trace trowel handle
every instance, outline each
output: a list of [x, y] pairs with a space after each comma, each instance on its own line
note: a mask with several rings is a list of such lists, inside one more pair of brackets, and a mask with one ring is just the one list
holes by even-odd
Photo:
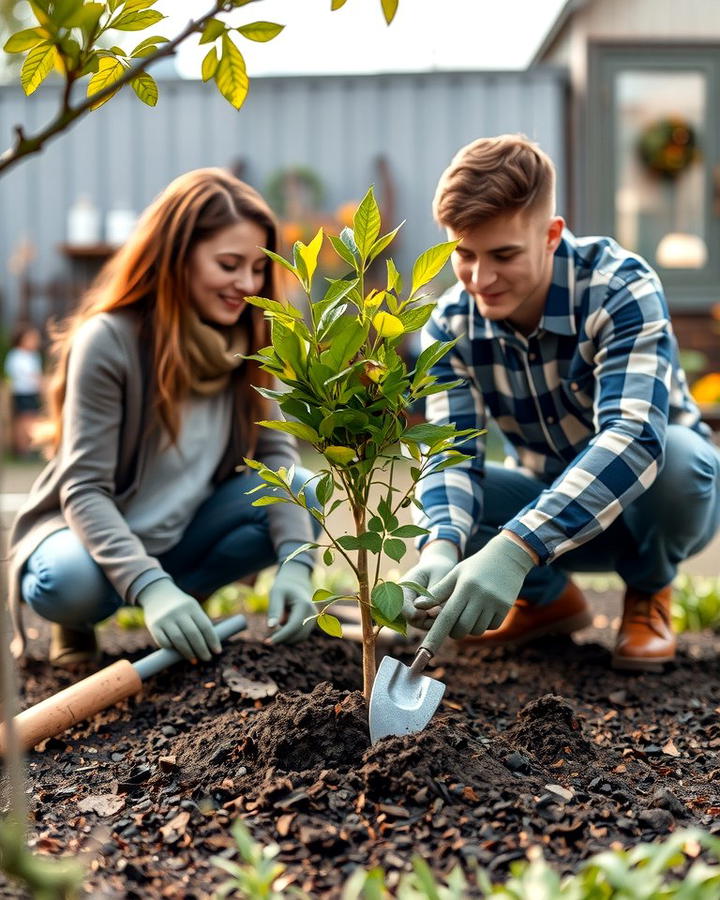
[[[14, 725], [19, 745], [25, 750], [31, 749], [43, 740], [61, 733], [78, 722], [88, 718], [141, 690], [142, 683], [139, 675], [128, 660], [120, 660], [18, 714], [14, 719]], [[0, 755], [5, 753], [5, 728], [3, 724], [0, 728]]]
[[[139, 676], [143, 681], [170, 666], [182, 660], [181, 654], [174, 650], [162, 648], [135, 662], [133, 666]], [[223, 641], [246, 628], [247, 624], [245, 616], [238, 614], [214, 624], [213, 629], [219, 640]]]

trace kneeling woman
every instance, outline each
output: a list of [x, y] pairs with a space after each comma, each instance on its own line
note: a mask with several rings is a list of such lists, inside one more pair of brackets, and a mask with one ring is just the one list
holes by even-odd
[[[276, 469], [298, 463], [293, 438], [255, 425], [259, 419], [280, 417], [252, 386], [269, 386], [269, 377], [253, 362], [240, 359], [270, 342], [262, 311], [245, 303], [247, 295], [275, 296], [272, 264], [259, 248], [276, 249], [276, 219], [259, 194], [221, 169], [204, 169], [179, 177], [148, 207], [132, 236], [109, 262], [59, 336], [48, 426], [51, 458], [16, 518], [11, 534], [10, 603], [17, 635], [12, 648], [16, 656], [25, 648], [19, 609], [22, 599], [52, 624], [51, 661], [61, 665], [89, 659], [98, 654], [94, 626], [125, 603], [143, 607], [147, 626], [158, 646], [176, 649], [188, 659], [207, 659], [221, 648], [198, 600], [220, 587], [286, 558], [300, 545], [312, 539], [311, 519], [304, 510], [286, 503], [253, 508], [246, 492], [260, 482], [252, 470], [237, 471], [250, 456]], [[280, 567], [271, 591], [269, 620], [274, 642], [305, 638], [311, 625], [302, 622], [314, 612], [310, 579], [313, 557], [305, 552]], [[297, 469], [297, 486], [312, 474]]]

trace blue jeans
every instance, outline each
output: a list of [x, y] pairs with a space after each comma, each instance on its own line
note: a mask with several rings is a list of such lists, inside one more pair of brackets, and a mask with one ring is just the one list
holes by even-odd
[[[177, 545], [157, 557], [163, 568], [183, 591], [198, 597], [206, 596], [221, 587], [276, 563], [277, 556], [270, 538], [266, 507], [253, 507], [252, 503], [262, 492], [248, 496], [246, 492], [263, 482], [253, 470], [225, 481], [199, 508]], [[70, 627], [82, 628], [90, 626], [111, 616], [124, 602], [76, 535], [67, 527], [51, 535], [40, 544], [26, 562], [21, 580], [22, 596], [31, 608], [43, 618]], [[297, 491], [313, 474], [297, 468], [292, 488]], [[318, 507], [312, 483], [304, 489], [309, 505]], [[318, 524], [312, 519], [316, 532]]]
[[[644, 592], [655, 592], [670, 583], [677, 573], [678, 564], [703, 549], [714, 536], [720, 524], [720, 452], [692, 430], [680, 425], [670, 425], [667, 430], [665, 458], [663, 468], [651, 486], [637, 499], [600, 535], [577, 548], [564, 554], [550, 565], [533, 568], [525, 580], [521, 595], [531, 603], [545, 604], [554, 601], [565, 587], [568, 572], [617, 572], [628, 586]], [[490, 463], [486, 468], [484, 483], [484, 520], [468, 543], [466, 556], [476, 552], [498, 533], [499, 529], [545, 489], [548, 485], [521, 472]]]

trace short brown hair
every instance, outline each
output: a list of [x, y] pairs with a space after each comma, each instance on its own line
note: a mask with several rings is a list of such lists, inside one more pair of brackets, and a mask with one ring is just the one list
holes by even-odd
[[555, 169], [553, 162], [537, 145], [522, 134], [506, 134], [495, 137], [478, 139], [459, 150], [439, 179], [433, 203], [433, 214], [438, 224], [461, 231], [500, 215], [554, 203]]

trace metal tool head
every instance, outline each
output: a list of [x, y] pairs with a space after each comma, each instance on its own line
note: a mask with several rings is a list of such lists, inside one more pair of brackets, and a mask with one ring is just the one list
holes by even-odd
[[379, 665], [371, 694], [369, 709], [369, 723], [371, 742], [375, 742], [385, 736], [415, 733], [424, 729], [435, 712], [444, 694], [446, 685], [436, 679], [423, 675], [419, 671], [429, 658], [427, 651], [420, 650], [411, 668], [393, 657], [385, 656]]

